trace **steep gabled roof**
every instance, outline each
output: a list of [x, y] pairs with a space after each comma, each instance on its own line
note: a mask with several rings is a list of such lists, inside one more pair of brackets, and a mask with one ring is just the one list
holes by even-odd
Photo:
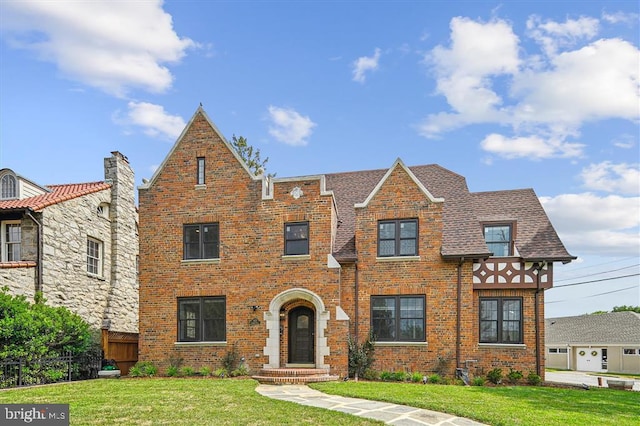
[[635, 346], [640, 345], [640, 314], [630, 311], [601, 314], [595, 314], [567, 317], [549, 318], [545, 320], [545, 345], [584, 344], [602, 345], [609, 344], [622, 345], [626, 344]]
[[568, 253], [548, 218], [535, 192], [531, 189], [471, 193], [471, 198], [478, 222], [516, 221], [515, 244], [518, 254], [524, 259], [533, 261], [540, 260], [568, 262], [576, 258]]
[[39, 211], [49, 206], [86, 195], [111, 188], [111, 184], [104, 182], [91, 182], [89, 183], [66, 184], [60, 185], [49, 185], [45, 187], [52, 192], [28, 198], [11, 200], [0, 201], [0, 210], [12, 210], [29, 209], [35, 211]]

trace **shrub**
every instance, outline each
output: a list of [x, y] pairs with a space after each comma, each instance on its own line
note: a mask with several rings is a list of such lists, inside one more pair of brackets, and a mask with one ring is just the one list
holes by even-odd
[[381, 377], [380, 376], [378, 372], [369, 368], [370, 369], [366, 369], [363, 375], [363, 378], [366, 380], [373, 380], [371, 381], [377, 380]]
[[410, 375], [410, 381], [414, 383], [416, 383], [421, 382], [423, 378], [423, 374], [418, 372], [415, 372]]
[[494, 384], [500, 384], [502, 380], [503, 374], [502, 369], [498, 368], [493, 369], [487, 373], [487, 380]]
[[179, 373], [183, 376], [191, 376], [195, 375], [195, 369], [191, 367], [187, 366], [180, 368]]
[[511, 368], [509, 372], [506, 376], [507, 381], [511, 384], [517, 384], [523, 377], [523, 375], [521, 371]]
[[542, 380], [540, 376], [538, 374], [531, 372], [527, 377], [527, 383], [534, 386], [537, 386], [541, 384]]
[[173, 365], [171, 365], [167, 368], [166, 375], [170, 377], [174, 377], [178, 375], [178, 371], [179, 371], [178, 367]]
[[477, 376], [472, 379], [471, 384], [473, 386], [484, 386], [485, 382], [485, 378], [481, 376]]
[[374, 361], [375, 344], [375, 340], [372, 329], [368, 335], [367, 339], [361, 344], [356, 341], [349, 335], [347, 339], [348, 341], [348, 372], [349, 376], [354, 377], [357, 381], [359, 376], [364, 376], [366, 370], [370, 368]]
[[235, 368], [238, 361], [238, 353], [234, 344], [230, 350], [226, 352], [222, 360], [223, 368], [228, 372], [233, 371]]
[[380, 380], [385, 381], [391, 381], [393, 380], [392, 375], [393, 377], [393, 373], [386, 371], [382, 371], [380, 374]]
[[231, 371], [230, 376], [233, 377], [248, 376], [250, 372], [248, 368], [244, 365], [240, 365], [236, 370]]
[[406, 372], [402, 371], [397, 371], [393, 373], [392, 374], [392, 380], [401, 382], [406, 380], [408, 375], [407, 374]]
[[220, 368], [216, 369], [213, 375], [216, 377], [223, 378], [228, 376], [228, 371], [224, 368]]
[[444, 382], [443, 378], [438, 374], [436, 373], [429, 376], [428, 377], [427, 382], [433, 384], [440, 384]]
[[199, 371], [200, 375], [205, 376], [210, 376], [212, 373], [212, 371], [210, 367], [204, 366]]
[[138, 361], [134, 366], [129, 369], [129, 375], [133, 377], [151, 377], [157, 374], [158, 368], [149, 361]]

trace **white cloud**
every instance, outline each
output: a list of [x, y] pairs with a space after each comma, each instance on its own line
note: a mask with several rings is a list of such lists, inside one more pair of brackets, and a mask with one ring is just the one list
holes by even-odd
[[627, 13], [619, 11], [619, 12], [610, 13], [604, 12], [602, 14], [602, 20], [612, 24], [622, 23], [630, 25], [636, 23], [640, 16], [638, 13]]
[[451, 20], [451, 40], [449, 46], [437, 46], [426, 55], [425, 62], [430, 64], [436, 77], [436, 93], [445, 97], [452, 110], [432, 113], [416, 126], [419, 133], [426, 138], [434, 138], [463, 126], [478, 124], [494, 124], [511, 127], [512, 135], [489, 134], [482, 143], [482, 147], [489, 152], [508, 158], [578, 157], [582, 155], [584, 145], [568, 140], [579, 137], [582, 126], [587, 122], [616, 118], [633, 121], [640, 119], [640, 98], [638, 64], [640, 60], [640, 50], [629, 42], [619, 39], [603, 39], [589, 42], [598, 35], [599, 20], [587, 17], [562, 22], [544, 21], [534, 16], [528, 20], [529, 33], [543, 48], [544, 54], [527, 54], [509, 23], [496, 19], [486, 23], [458, 17]]
[[137, 126], [142, 128], [144, 133], [152, 137], [157, 137], [174, 141], [182, 132], [185, 127], [186, 123], [180, 116], [168, 114], [162, 106], [145, 102], [128, 102], [128, 111], [125, 118], [116, 118], [115, 120], [118, 124]]
[[576, 143], [571, 143], [549, 139], [544, 139], [538, 136], [518, 137], [508, 138], [498, 134], [489, 134], [481, 143], [481, 148], [486, 151], [507, 159], [522, 158], [537, 160], [548, 158], [561, 157], [574, 157], [582, 154], [583, 145]]
[[638, 231], [640, 224], [640, 197], [622, 197], [614, 195], [600, 197], [591, 193], [565, 194], [554, 197], [540, 197], [541, 202], [559, 235], [570, 252], [575, 255], [590, 253], [606, 256], [629, 256], [640, 255], [640, 235]]
[[65, 77], [99, 89], [115, 96], [124, 97], [128, 91], [135, 88], [157, 93], [163, 92], [172, 86], [173, 77], [166, 65], [179, 62], [188, 48], [196, 46], [192, 40], [179, 37], [173, 29], [171, 16], [163, 10], [161, 0], [138, 1], [134, 2], [98, 0], [94, 1], [70, 1], [66, 0], [50, 1], [23, 0], [19, 1], [3, 2], [2, 27], [10, 36], [10, 46], [34, 51], [41, 60], [54, 63]]
[[292, 146], [303, 146], [307, 144], [307, 139], [311, 136], [312, 130], [316, 125], [308, 116], [303, 116], [296, 111], [292, 109], [269, 106], [268, 109], [269, 119], [271, 123], [269, 126], [269, 133], [279, 141]]
[[373, 56], [369, 57], [364, 56], [359, 58], [353, 62], [353, 80], [360, 83], [364, 83], [366, 78], [365, 73], [377, 70], [379, 66], [379, 61], [381, 54], [381, 50], [378, 48], [376, 48]]
[[588, 189], [609, 192], [614, 192], [633, 195], [640, 195], [640, 164], [629, 164], [623, 163], [617, 164], [607, 161], [596, 164], [591, 164], [583, 169], [581, 175], [584, 185]]

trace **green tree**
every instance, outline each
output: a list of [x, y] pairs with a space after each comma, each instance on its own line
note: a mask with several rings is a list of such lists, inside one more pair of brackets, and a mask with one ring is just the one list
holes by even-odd
[[[270, 158], [267, 157], [263, 160], [259, 149], [254, 149], [254, 147], [248, 144], [247, 139], [241, 136], [237, 138], [235, 134], [232, 137], [231, 144], [240, 156], [245, 162], [248, 167], [256, 176], [266, 172], [266, 164]], [[269, 177], [274, 177], [276, 174], [268, 174]]]
[[638, 313], [640, 313], [640, 306], [622, 305], [623, 306], [615, 306], [612, 311], [613, 312], [617, 312], [630, 311]]

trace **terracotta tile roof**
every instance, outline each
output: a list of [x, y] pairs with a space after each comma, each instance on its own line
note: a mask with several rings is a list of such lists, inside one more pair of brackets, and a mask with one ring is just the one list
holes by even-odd
[[58, 185], [48, 185], [45, 187], [52, 192], [32, 197], [21, 199], [0, 201], [0, 210], [6, 210], [29, 209], [35, 211], [39, 211], [49, 206], [85, 195], [90, 194], [110, 188], [111, 184], [104, 182], [91, 182], [87, 183], [68, 184]]
[[[516, 242], [520, 255], [525, 258], [568, 261], [572, 258], [562, 244], [535, 194], [532, 190], [502, 191], [478, 193], [469, 193], [465, 178], [438, 165], [425, 165], [408, 167], [434, 197], [444, 198], [443, 227], [443, 245], [440, 253], [445, 257], [455, 258], [459, 257], [476, 258], [489, 256], [490, 252], [485, 242], [480, 222], [484, 220], [504, 220], [509, 219], [517, 221], [517, 238]], [[354, 259], [358, 256], [355, 244], [355, 213], [354, 204], [363, 202], [388, 170], [386, 169], [366, 171], [326, 174], [327, 189], [334, 191], [340, 223], [336, 237], [334, 256], [341, 260]]]
[[545, 320], [545, 345], [586, 344], [602, 345], [607, 344], [619, 344], [638, 345], [640, 341], [640, 314], [629, 311], [600, 314], [595, 314], [567, 317], [549, 318]]

